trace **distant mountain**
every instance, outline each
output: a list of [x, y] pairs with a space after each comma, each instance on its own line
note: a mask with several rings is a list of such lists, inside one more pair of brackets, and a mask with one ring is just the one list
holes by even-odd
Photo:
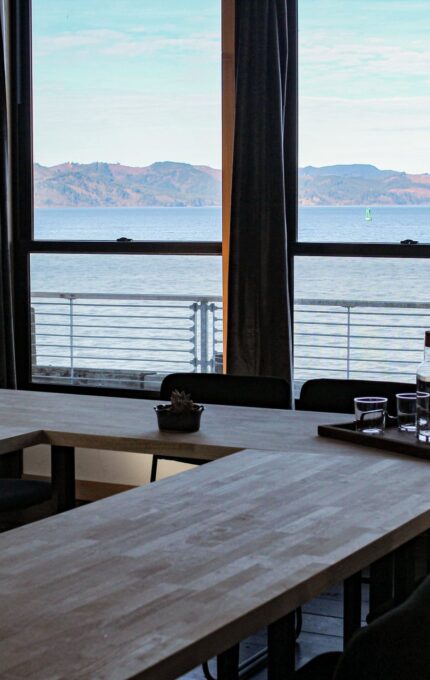
[[[51, 167], [34, 164], [35, 200], [36, 207], [119, 207], [159, 206], [163, 207], [208, 206], [221, 206], [221, 171], [207, 166], [196, 166], [184, 163], [170, 162], [157, 162], [147, 167], [136, 167], [96, 162], [91, 164], [66, 163]], [[299, 170], [299, 204], [303, 206], [396, 205], [430, 205], [430, 174], [414, 175], [392, 170], [380, 170], [373, 165], [353, 164], [319, 167], [308, 166]]]
[[96, 162], [90, 164], [68, 163], [50, 167], [35, 164], [34, 171], [35, 203], [36, 207], [94, 207], [181, 206], [214, 206], [221, 205], [221, 171], [205, 166], [195, 166], [183, 163], [167, 162], [158, 162], [146, 167], [135, 167]]
[[308, 166], [299, 170], [299, 204], [303, 206], [312, 206], [385, 205], [430, 205], [430, 174], [413, 175], [392, 170], [380, 170], [373, 165], [357, 164], [319, 167]]

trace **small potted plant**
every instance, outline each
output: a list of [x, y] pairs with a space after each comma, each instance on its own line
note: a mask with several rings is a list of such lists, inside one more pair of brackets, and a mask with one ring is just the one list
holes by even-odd
[[171, 403], [166, 405], [156, 405], [155, 410], [157, 415], [159, 430], [168, 430], [190, 432], [198, 431], [200, 426], [200, 421], [204, 406], [196, 404], [192, 401], [191, 397], [183, 391], [174, 390], [171, 395]]

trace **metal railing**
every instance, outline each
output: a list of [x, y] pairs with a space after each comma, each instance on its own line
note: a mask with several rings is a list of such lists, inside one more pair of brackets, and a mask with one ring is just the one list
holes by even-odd
[[46, 293], [34, 292], [32, 296], [32, 348], [33, 380], [37, 382], [68, 382], [74, 384], [103, 384], [151, 389], [157, 389], [164, 375], [176, 371], [187, 371], [215, 372], [217, 364], [217, 355], [222, 353], [222, 312], [221, 299], [203, 296], [118, 294], [104, 293]]
[[[157, 389], [164, 375], [176, 371], [214, 372], [222, 366], [222, 302], [220, 297], [199, 296], [92, 293], [36, 293], [32, 293], [32, 324], [33, 378], [36, 382], [55, 382]], [[421, 359], [424, 331], [430, 327], [430, 303], [305, 299], [297, 299], [295, 303], [295, 380], [300, 383], [311, 377], [355, 377], [394, 380], [414, 381], [416, 368]]]
[[312, 377], [361, 378], [415, 382], [416, 367], [422, 360], [424, 331], [430, 327], [430, 303], [394, 301], [390, 302], [376, 301], [297, 299], [295, 303], [295, 378], [301, 382]]

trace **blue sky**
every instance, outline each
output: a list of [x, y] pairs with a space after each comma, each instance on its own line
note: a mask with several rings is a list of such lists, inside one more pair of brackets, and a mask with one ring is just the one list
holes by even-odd
[[299, 0], [300, 62], [300, 164], [326, 165], [333, 163], [372, 163], [380, 167], [417, 172], [430, 172], [430, 0]]
[[66, 161], [90, 162], [96, 160], [138, 165], [145, 165], [158, 160], [175, 160], [220, 167], [221, 157], [220, 11], [219, 0], [188, 0], [182, 3], [175, 0], [33, 0], [33, 53], [35, 160], [48, 165]]
[[[97, 160], [143, 166], [158, 160], [174, 160], [221, 167], [220, 0], [33, 0], [35, 126], [35, 160], [48, 165], [66, 161], [89, 162]], [[333, 163], [368, 162], [383, 167], [417, 172], [430, 171], [429, 147], [430, 129], [430, 0], [299, 0], [300, 32], [300, 164], [324, 165]]]

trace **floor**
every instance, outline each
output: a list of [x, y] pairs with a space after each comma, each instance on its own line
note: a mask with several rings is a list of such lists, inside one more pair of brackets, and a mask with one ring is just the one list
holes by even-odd
[[[342, 649], [343, 608], [342, 587], [338, 586], [323, 594], [303, 607], [303, 627], [302, 632], [296, 644], [296, 668], [300, 667], [314, 656], [329, 651], [337, 651]], [[251, 656], [265, 646], [265, 630], [241, 643], [241, 659]], [[205, 677], [200, 667], [182, 677], [182, 680], [204, 680]], [[363, 585], [362, 590], [363, 594], [362, 611], [363, 623], [368, 609], [368, 587]], [[256, 680], [266, 680], [267, 674], [265, 669], [251, 676]], [[216, 664], [214, 660], [209, 663], [211, 672], [216, 678]]]

